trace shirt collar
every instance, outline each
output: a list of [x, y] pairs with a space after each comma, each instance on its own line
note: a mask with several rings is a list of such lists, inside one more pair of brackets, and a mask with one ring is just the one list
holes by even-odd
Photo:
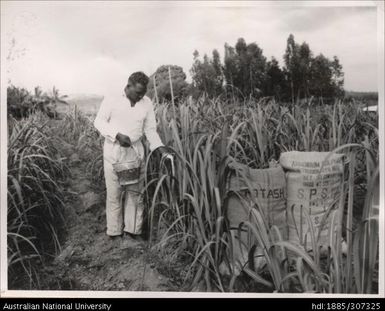
[[[146, 94], [142, 99], [137, 102], [132, 108], [137, 106], [139, 104], [145, 101], [146, 97]], [[127, 99], [125, 92], [124, 94], [124, 91], [123, 91], [120, 96], [121, 97], [125, 99], [123, 100], [129, 101], [128, 97]], [[130, 107], [132, 106], [130, 105], [129, 105]]]

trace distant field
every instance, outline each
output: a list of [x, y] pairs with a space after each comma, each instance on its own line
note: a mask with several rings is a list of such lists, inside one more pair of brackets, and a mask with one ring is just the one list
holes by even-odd
[[[59, 113], [67, 113], [72, 107], [76, 105], [78, 109], [88, 116], [95, 116], [99, 109], [104, 97], [101, 95], [89, 94], [76, 94], [72, 95], [69, 95], [66, 101], [69, 105], [61, 104], [56, 108]], [[373, 106], [378, 105], [378, 92], [364, 92], [346, 91], [345, 96], [349, 99], [353, 99], [361, 102], [365, 106]]]
[[373, 106], [378, 105], [378, 92], [363, 92], [349, 91], [345, 91], [345, 96], [349, 99], [354, 99], [354, 100], [362, 102], [365, 105], [369, 106]]
[[65, 113], [69, 111], [72, 107], [77, 106], [78, 109], [86, 115], [89, 116], [94, 116], [98, 111], [102, 101], [104, 97], [100, 95], [86, 95], [80, 94], [82, 95], [77, 95], [69, 96], [66, 100], [66, 102], [70, 105], [61, 104], [57, 107], [57, 111], [60, 113]]

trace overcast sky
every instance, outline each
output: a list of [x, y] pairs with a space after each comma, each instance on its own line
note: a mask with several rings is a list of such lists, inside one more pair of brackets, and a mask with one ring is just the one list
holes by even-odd
[[296, 42], [307, 42], [314, 54], [322, 53], [328, 57], [338, 56], [345, 72], [345, 89], [361, 91], [377, 91], [376, 7], [323, 7], [286, 5], [280, 6], [267, 2], [254, 2], [250, 5], [235, 7], [227, 3], [212, 1], [208, 3], [159, 3], [152, 1], [148, 3], [124, 2], [52, 2], [48, 1], [36, 2], [31, 1], [19, 2], [2, 2], [1, 17], [4, 21], [7, 47], [8, 52], [11, 40], [15, 38], [15, 45], [12, 49], [12, 59], [7, 62], [9, 75], [13, 84], [31, 89], [39, 84], [46, 91], [54, 85], [63, 93], [87, 93], [104, 94], [121, 90], [131, 72], [141, 70], [150, 76], [159, 65], [172, 64], [182, 66], [187, 75], [191, 67], [194, 50], [210, 54], [215, 47], [223, 58], [223, 47], [225, 42], [234, 46], [239, 37], [243, 37], [247, 43], [256, 42], [263, 50], [264, 55], [268, 58], [275, 56], [281, 63], [289, 33], [294, 34]]

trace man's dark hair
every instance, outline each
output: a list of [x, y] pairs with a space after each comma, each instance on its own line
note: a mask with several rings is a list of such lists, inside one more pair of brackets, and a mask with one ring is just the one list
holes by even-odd
[[139, 83], [143, 85], [146, 88], [149, 81], [149, 77], [145, 74], [142, 72], [134, 72], [134, 73], [130, 75], [129, 80], [130, 81], [134, 84]]

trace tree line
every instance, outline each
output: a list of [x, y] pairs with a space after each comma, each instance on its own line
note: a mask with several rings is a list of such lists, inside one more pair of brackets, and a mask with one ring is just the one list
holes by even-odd
[[263, 55], [263, 51], [255, 42], [247, 43], [243, 38], [239, 38], [234, 46], [224, 44], [224, 55], [222, 61], [219, 51], [214, 49], [211, 56], [204, 54], [202, 58], [198, 51], [194, 51], [192, 68], [190, 70], [192, 81], [189, 85], [186, 81], [186, 75], [183, 71], [182, 67], [174, 65], [159, 67], [151, 77], [149, 87], [148, 95], [159, 101], [171, 100], [170, 77], [172, 82], [173, 92], [175, 100], [190, 96], [197, 97], [203, 94], [209, 97], [225, 96], [229, 98], [246, 99], [244, 98], [273, 97], [279, 101], [292, 102], [313, 97], [326, 100], [344, 95], [344, 73], [337, 55], [330, 59], [321, 54], [315, 56], [306, 42], [300, 44], [295, 41], [294, 37], [291, 33], [287, 40], [286, 49], [283, 56], [284, 63], [282, 67], [274, 56], [269, 60]]
[[16, 119], [19, 119], [27, 117], [31, 114], [38, 111], [42, 112], [48, 115], [49, 117], [54, 118], [57, 116], [56, 107], [57, 103], [62, 103], [67, 104], [65, 100], [67, 96], [65, 95], [59, 95], [59, 90], [54, 86], [51, 92], [43, 92], [40, 87], [35, 87], [33, 93], [24, 88], [17, 87], [11, 84], [7, 88], [7, 115], [12, 117]]

